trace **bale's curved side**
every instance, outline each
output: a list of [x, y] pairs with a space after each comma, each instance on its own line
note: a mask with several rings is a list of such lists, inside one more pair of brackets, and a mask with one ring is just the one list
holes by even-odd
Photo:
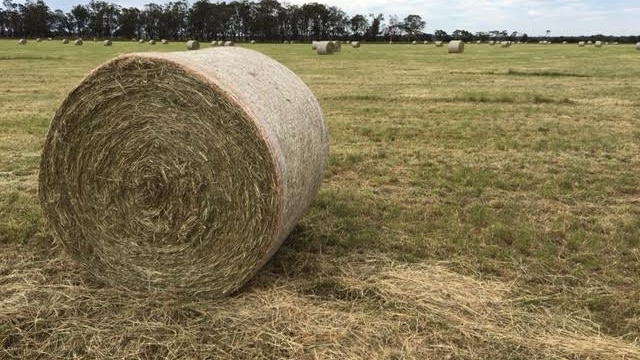
[[95, 276], [106, 283], [131, 289], [147, 289], [214, 296], [224, 296], [239, 289], [275, 252], [311, 203], [321, 183], [328, 156], [327, 130], [318, 102], [303, 82], [289, 69], [260, 53], [242, 48], [216, 48], [195, 52], [126, 54], [98, 67], [70, 93], [54, 116], [42, 154], [40, 170], [40, 198], [45, 216], [65, 248]]
[[168, 40], [164, 39], [162, 39], [161, 42], [161, 44], [165, 45], [169, 44]]
[[601, 41], [596, 41], [594, 45], [599, 48], [603, 46], [603, 42]]
[[453, 40], [449, 42], [448, 47], [448, 53], [463, 53], [464, 51], [464, 41], [460, 40]]
[[152, 39], [148, 41], [149, 45], [155, 45], [156, 43], [157, 42], [153, 39]]
[[583, 47], [585, 46], [585, 42], [583, 41], [579, 41], [578, 44], [579, 47]]
[[334, 53], [335, 51], [335, 46], [333, 42], [331, 41], [318, 41], [320, 42], [316, 42], [316, 51], [318, 55], [330, 55]]

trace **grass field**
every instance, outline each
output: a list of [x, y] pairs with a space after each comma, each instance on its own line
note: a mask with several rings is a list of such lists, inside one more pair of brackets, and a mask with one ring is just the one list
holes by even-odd
[[516, 45], [508, 49], [486, 45], [468, 45], [463, 55], [448, 55], [445, 48], [422, 45], [367, 45], [325, 57], [316, 56], [307, 44], [251, 46], [290, 67], [305, 81], [320, 101], [330, 129], [331, 155], [325, 182], [313, 206], [271, 262], [243, 290], [230, 298], [215, 301], [126, 292], [98, 285], [70, 258], [47, 230], [37, 200], [39, 156], [50, 120], [66, 93], [95, 66], [123, 52], [184, 50], [184, 44], [156, 45], [117, 42], [110, 48], [89, 41], [80, 47], [51, 41], [20, 46], [14, 40], [0, 42], [0, 358], [30, 359], [79, 358], [426, 359], [598, 359], [640, 359], [640, 53], [631, 45], [579, 48], [575, 45]]

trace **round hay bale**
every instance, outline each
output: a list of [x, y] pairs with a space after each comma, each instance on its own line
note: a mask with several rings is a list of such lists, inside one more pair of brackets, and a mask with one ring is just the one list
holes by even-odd
[[250, 43], [250, 44], [254, 44], [257, 42], [255, 40], [251, 40]]
[[198, 50], [200, 47], [200, 45], [198, 41], [194, 40], [190, 40], [186, 42], [186, 46], [188, 50]]
[[47, 41], [51, 41], [54, 39], [50, 37], [49, 38], [48, 36]]
[[161, 44], [165, 45], [169, 44], [168, 40], [164, 39], [162, 39], [161, 42]]
[[141, 39], [137, 42], [140, 44], [146, 43], [145, 42], [145, 40], [143, 39]]
[[594, 45], [595, 45], [595, 47], [601, 48], [603, 46], [603, 42], [601, 41], [596, 41]]
[[23, 38], [19, 40], [18, 43], [20, 45], [25, 45], [27, 44], [27, 40]]
[[428, 42], [430, 41], [425, 40], [424, 42], [423, 40], [423, 44], [425, 44], [425, 45], [430, 43]]
[[211, 41], [210, 45], [213, 46], [217, 46], [218, 44], [219, 43], [215, 40], [213, 41]]
[[42, 153], [39, 180], [40, 200], [47, 222], [66, 250], [92, 274], [103, 282], [122, 288], [214, 297], [227, 295], [237, 290], [269, 260], [311, 204], [321, 184], [328, 157], [328, 133], [320, 106], [310, 90], [293, 72], [274, 60], [256, 51], [242, 48], [216, 48], [198, 52], [140, 53], [122, 55], [93, 70], [65, 99], [53, 118]]
[[112, 46], [112, 41], [108, 39], [103, 41], [103, 46]]
[[578, 44], [579, 47], [583, 47], [585, 46], [585, 42], [583, 41], [579, 41]]
[[443, 41], [435, 41], [434, 44], [437, 47], [442, 47], [443, 45]]
[[230, 47], [228, 46], [233, 46], [235, 45], [233, 41], [225, 41], [223, 44], [223, 46]]
[[460, 40], [453, 40], [449, 42], [448, 47], [448, 53], [463, 53], [464, 51], [464, 41]]
[[65, 38], [62, 40], [63, 45], [64, 44], [68, 44], [69, 42], [69, 40]]
[[511, 41], [501, 41], [501, 44], [500, 42], [501, 47], [506, 48], [511, 46], [512, 45]]
[[317, 43], [319, 42], [315, 41], [312, 41], [312, 42], [311, 46], [312, 50], [317, 50]]
[[640, 42], [636, 43], [636, 50], [639, 50], [640, 52]]
[[334, 52], [341, 52], [341, 42], [339, 41], [332, 41], [332, 42], [334, 46]]
[[153, 39], [152, 39], [148, 42], [150, 46], [151, 45], [155, 45], [156, 43], [157, 42]]
[[334, 53], [335, 51], [335, 46], [333, 42], [331, 41], [318, 41], [320, 42], [316, 42], [316, 51], [318, 55], [330, 55]]
[[289, 44], [289, 43], [286, 39], [285, 41], [284, 39], [283, 44]]
[[477, 40], [476, 43], [477, 44], [482, 44], [482, 41], [481, 40]]
[[40, 43], [41, 41], [42, 43], [42, 39], [40, 38], [36, 38], [36, 42]]
[[417, 45], [417, 41], [413, 40], [415, 41], [412, 41], [412, 45]]
[[74, 41], [74, 45], [75, 45], [79, 46], [83, 44], [83, 40], [81, 39], [77, 39]]
[[225, 41], [221, 40], [219, 40], [218, 42], [217, 40], [217, 45], [220, 46], [224, 46]]
[[93, 41], [96, 42], [98, 41], [98, 38], [97, 37], [93, 37]]
[[359, 48], [361, 44], [360, 43], [359, 41], [352, 41], [351, 43], [351, 47], [354, 48]]
[[494, 45], [497, 43], [493, 40], [492, 40], [487, 43], [490, 45]]
[[563, 41], [562, 44], [568, 44], [568, 42], [567, 41]]
[[593, 43], [593, 41], [587, 41], [588, 46], [589, 45], [592, 45]]

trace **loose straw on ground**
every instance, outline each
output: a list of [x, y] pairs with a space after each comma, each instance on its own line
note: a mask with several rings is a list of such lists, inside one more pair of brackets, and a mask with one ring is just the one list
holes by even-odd
[[215, 297], [227, 295], [237, 290], [269, 260], [310, 205], [321, 183], [328, 156], [327, 128], [318, 102], [306, 85], [289, 69], [259, 52], [236, 47], [220, 47], [195, 52], [139, 53], [123, 55], [95, 69], [65, 99], [53, 118], [41, 156], [39, 190], [44, 216], [67, 251], [98, 279], [113, 286], [139, 290], [155, 290]]

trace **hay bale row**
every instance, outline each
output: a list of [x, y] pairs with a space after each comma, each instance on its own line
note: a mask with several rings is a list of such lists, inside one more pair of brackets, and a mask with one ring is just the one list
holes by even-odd
[[512, 46], [512, 42], [510, 41], [501, 41], [500, 44], [501, 47], [504, 48], [510, 47]]
[[289, 69], [259, 52], [241, 48], [226, 47], [194, 52], [124, 54], [92, 71], [65, 99], [52, 120], [41, 157], [39, 180], [39, 192], [43, 213], [55, 236], [70, 254], [101, 282], [122, 288], [152, 292], [159, 291], [202, 297], [219, 297], [235, 292], [262, 267], [276, 251], [311, 204], [322, 180], [328, 157], [328, 134], [321, 108], [309, 88]]
[[164, 39], [162, 39], [161, 42], [161, 44], [165, 45], [169, 44], [168, 40]]
[[496, 44], [496, 41], [492, 40], [491, 40], [488, 42], [490, 46], [491, 44], [492, 46]]
[[334, 52], [341, 52], [341, 42], [339, 41], [332, 41], [334, 45]]
[[149, 45], [155, 45], [156, 43], [157, 42], [153, 39], [152, 39], [148, 41]]
[[578, 44], [579, 47], [584, 47], [586, 45], [585, 41], [579, 41]]
[[449, 42], [448, 47], [448, 53], [463, 53], [464, 51], [464, 45], [465, 45], [464, 41], [460, 40], [453, 40]]

